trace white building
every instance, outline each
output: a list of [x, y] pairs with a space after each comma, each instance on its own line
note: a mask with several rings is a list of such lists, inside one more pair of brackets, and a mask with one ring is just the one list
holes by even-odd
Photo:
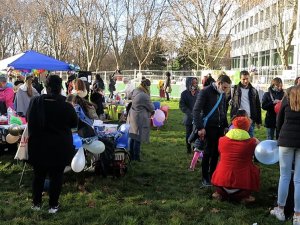
[[[270, 77], [285, 74], [285, 71], [282, 71], [282, 65], [280, 57], [277, 51], [277, 46], [281, 47], [279, 35], [280, 30], [283, 30], [285, 36], [288, 34], [289, 28], [293, 14], [293, 8], [289, 4], [290, 0], [265, 0], [260, 4], [253, 7], [248, 7], [243, 6], [235, 11], [235, 18], [237, 22], [233, 30], [233, 33], [231, 41], [231, 59], [232, 69], [255, 71], [260, 75], [264, 75], [265, 82], [267, 83], [266, 76]], [[299, 37], [300, 33], [299, 28], [299, 22], [298, 20], [288, 59], [289, 65], [289, 79], [295, 79], [298, 70], [300, 73], [300, 59], [298, 59], [299, 47]], [[278, 9], [281, 8], [281, 4], [285, 5], [282, 15], [282, 23], [278, 25]], [[299, 19], [299, 9], [297, 17]], [[280, 29], [281, 25], [283, 29]]]

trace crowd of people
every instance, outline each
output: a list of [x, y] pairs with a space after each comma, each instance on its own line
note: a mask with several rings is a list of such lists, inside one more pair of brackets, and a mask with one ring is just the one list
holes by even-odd
[[[293, 176], [294, 186], [294, 225], [300, 224], [300, 144], [299, 140], [300, 130], [300, 79], [296, 78], [295, 85], [284, 91], [282, 80], [277, 77], [272, 80], [269, 89], [264, 94], [261, 102], [257, 91], [250, 82], [250, 75], [248, 71], [240, 71], [240, 83], [232, 86], [230, 77], [225, 74], [221, 74], [216, 81], [209, 74], [206, 78], [201, 91], [198, 85], [198, 79], [194, 77], [188, 78], [186, 82], [186, 90], [181, 93], [179, 107], [184, 114], [186, 152], [189, 154], [196, 150], [203, 150], [201, 177], [202, 187], [215, 186], [216, 191], [212, 195], [214, 199], [247, 202], [256, 201], [251, 192], [259, 191], [260, 183], [260, 170], [254, 163], [253, 157], [255, 148], [259, 141], [254, 134], [255, 127], [259, 128], [262, 124], [262, 114], [261, 109], [266, 110], [265, 125], [267, 129], [267, 139], [278, 139], [279, 151], [280, 178], [278, 188], [278, 204], [270, 213], [280, 220], [285, 220], [284, 209], [286, 202], [290, 181]], [[5, 113], [8, 108], [12, 108], [21, 116], [27, 116], [29, 138], [28, 142], [29, 156], [29, 161], [33, 167], [33, 204], [32, 209], [37, 210], [41, 209], [43, 187], [46, 176], [50, 178], [49, 195], [49, 213], [56, 213], [59, 208], [59, 196], [61, 191], [63, 172], [66, 165], [70, 165], [71, 160], [75, 153], [72, 141], [72, 128], [77, 128], [79, 136], [86, 137], [94, 135], [92, 127], [94, 120], [101, 119], [104, 113], [104, 93], [105, 85], [99, 74], [90, 86], [85, 76], [80, 78], [70, 75], [66, 85], [66, 93], [62, 88], [62, 79], [57, 75], [49, 75], [46, 80], [44, 90], [34, 76], [28, 76], [15, 82], [14, 87], [8, 83], [6, 75], [0, 75], [0, 107], [1, 113]], [[150, 118], [154, 113], [154, 106], [151, 100], [150, 91], [151, 81], [144, 77], [136, 89], [129, 80], [124, 79], [126, 99], [130, 99], [131, 103], [127, 111], [127, 121], [130, 125], [129, 132], [130, 141], [129, 149], [132, 160], [141, 161], [141, 142], [149, 142], [150, 132]], [[162, 87], [168, 101], [171, 90], [170, 73], [167, 72]], [[114, 95], [115, 89], [115, 76], [111, 75], [109, 87], [110, 95]], [[191, 143], [190, 136], [196, 134], [195, 145]], [[227, 112], [230, 108], [231, 123], [227, 122]], [[280, 106], [279, 110], [275, 111], [276, 105]]]
[[[267, 132], [266, 136], [268, 140], [278, 139], [280, 174], [278, 189], [278, 206], [271, 210], [270, 214], [283, 222], [285, 219], [284, 208], [286, 204], [290, 181], [293, 176], [294, 188], [294, 208], [293, 225], [300, 225], [300, 145], [299, 141], [300, 113], [300, 92], [299, 77], [295, 81], [295, 85], [284, 91], [281, 79], [277, 77], [272, 80], [270, 86], [260, 102], [258, 91], [253, 87], [250, 81], [250, 75], [248, 71], [240, 71], [240, 83], [232, 86], [230, 78], [225, 74], [220, 75], [216, 81], [208, 81], [208, 75], [203, 84], [203, 88], [195, 97], [195, 89], [192, 84], [187, 85], [187, 90], [181, 93], [180, 108], [184, 114], [184, 123], [186, 127], [186, 137], [187, 153], [191, 153], [189, 138], [193, 141], [192, 135], [197, 134], [197, 138], [194, 144], [194, 151], [201, 149], [203, 153], [202, 164], [202, 187], [214, 186], [216, 190], [211, 197], [220, 200], [232, 200], [248, 203], [256, 200], [250, 193], [259, 191], [260, 183], [260, 170], [254, 163], [254, 152], [259, 140], [254, 137], [254, 129], [260, 127], [262, 123], [262, 114], [261, 109], [266, 110], [265, 125]], [[227, 112], [230, 107], [231, 127], [227, 121]], [[196, 84], [197, 78], [193, 78]], [[206, 145], [200, 143], [206, 142]]]

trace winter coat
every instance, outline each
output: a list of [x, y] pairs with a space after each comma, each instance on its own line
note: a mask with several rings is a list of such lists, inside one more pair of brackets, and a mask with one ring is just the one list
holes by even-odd
[[213, 185], [226, 188], [247, 190], [254, 191], [258, 191], [260, 184], [260, 172], [258, 167], [254, 165], [252, 160], [254, 151], [256, 146], [256, 141], [254, 138], [250, 138], [249, 134], [246, 131], [238, 129], [232, 129], [223, 137], [219, 138], [219, 146], [220, 160], [212, 177], [211, 181]]
[[47, 95], [42, 95], [32, 99], [29, 106], [27, 116], [29, 137], [28, 142], [28, 146], [29, 162], [34, 165], [47, 166], [65, 166], [70, 164], [75, 153], [72, 135], [71, 128], [76, 128], [78, 119], [75, 111], [72, 105], [66, 102], [64, 97], [60, 95], [59, 96]]
[[281, 108], [278, 114], [277, 119], [277, 129], [280, 130], [278, 141], [278, 145], [283, 147], [287, 147], [300, 148], [300, 117], [300, 112], [292, 111], [289, 105], [288, 101], [286, 97], [284, 97], [282, 101]]
[[6, 88], [1, 88], [0, 91], [0, 102], [4, 103], [3, 104], [3, 110], [1, 110], [1, 114], [7, 113], [6, 112], [9, 107], [13, 109], [14, 109], [14, 103], [13, 105], [14, 97], [14, 93], [13, 88], [9, 87], [4, 87]]
[[[203, 117], [205, 117], [212, 109], [217, 102], [220, 95], [213, 83], [204, 89], [200, 90], [199, 94], [197, 96], [193, 111], [194, 124], [198, 130], [204, 128], [203, 121]], [[224, 93], [221, 100], [221, 101], [218, 106], [218, 107], [214, 112], [209, 118], [206, 125], [208, 127], [221, 127], [223, 128], [228, 127], [227, 117], [226, 106], [226, 97]]]
[[150, 118], [151, 114], [154, 110], [155, 109], [149, 95], [139, 88], [138, 88], [133, 91], [132, 96], [132, 105], [130, 109], [129, 114], [127, 118], [127, 121], [130, 125], [129, 134], [130, 138], [132, 138], [136, 140], [145, 142], [149, 142], [150, 132]]
[[[258, 92], [257, 91], [250, 83], [249, 85], [249, 91], [248, 98], [249, 96], [250, 109], [251, 115], [249, 115], [253, 122], [257, 124], [261, 124], [262, 123], [261, 112], [261, 105]], [[231, 110], [230, 114], [231, 118], [236, 115], [238, 110], [240, 109], [241, 103], [241, 88], [242, 86], [241, 81], [239, 84], [234, 86], [233, 95], [232, 93], [231, 100]]]
[[193, 96], [189, 90], [186, 90], [181, 93], [180, 103], [179, 101], [179, 107], [184, 114], [184, 120], [183, 118], [184, 125], [189, 126], [191, 126], [193, 121], [193, 110], [196, 100], [199, 91], [196, 91], [195, 95]]
[[[274, 110], [275, 103], [274, 105], [273, 100], [277, 99], [280, 100], [283, 98], [284, 94], [283, 90], [282, 90], [279, 92], [272, 90], [271, 86], [268, 90], [268, 92], [265, 92], [262, 99], [262, 109], [266, 110], [267, 111], [265, 119], [265, 126], [268, 128], [276, 128], [276, 114]], [[272, 98], [271, 96], [272, 94]]]
[[26, 84], [22, 84], [19, 88], [16, 94], [14, 102], [15, 107], [15, 111], [21, 115], [26, 116], [26, 115], [29, 105], [31, 99], [36, 96], [39, 96], [39, 94], [37, 90], [33, 87], [32, 88], [32, 96], [30, 97], [28, 96], [27, 91], [27, 86]]
[[110, 78], [109, 83], [109, 92], [117, 91], [116, 90], [116, 86], [115, 88], [116, 82], [114, 78]]

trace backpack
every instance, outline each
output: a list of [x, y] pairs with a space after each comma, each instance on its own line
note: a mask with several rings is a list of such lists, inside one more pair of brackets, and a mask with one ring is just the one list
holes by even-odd
[[104, 177], [108, 177], [106, 176], [110, 175], [114, 177], [121, 177], [125, 176], [126, 172], [127, 172], [128, 164], [130, 160], [129, 153], [124, 149], [115, 149], [115, 145], [114, 140], [113, 138], [99, 138], [99, 140], [103, 142], [105, 146], [105, 150], [104, 152], [100, 154], [100, 156], [97, 161], [94, 162], [93, 165], [95, 169], [95, 173], [98, 175], [102, 175]]

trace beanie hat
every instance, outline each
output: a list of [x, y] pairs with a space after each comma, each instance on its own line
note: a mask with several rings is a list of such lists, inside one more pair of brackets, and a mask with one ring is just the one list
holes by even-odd
[[242, 129], [243, 130], [248, 131], [251, 125], [251, 122], [249, 118], [247, 117], [246, 117], [240, 116], [242, 117], [237, 117], [233, 119], [232, 123], [234, 128], [238, 129]]

